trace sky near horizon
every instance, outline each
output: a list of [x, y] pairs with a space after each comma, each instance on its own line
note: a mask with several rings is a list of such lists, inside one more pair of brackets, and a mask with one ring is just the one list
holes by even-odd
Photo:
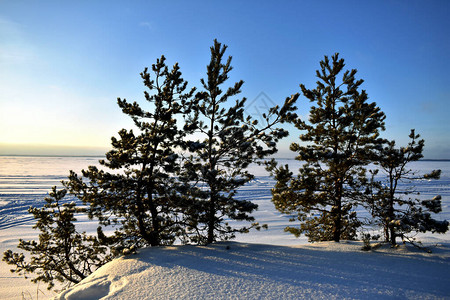
[[[219, 1], [37, 1], [3, 0], [0, 4], [0, 154], [101, 154], [109, 148], [110, 138], [122, 128], [130, 128], [132, 123], [119, 109], [116, 102], [117, 97], [142, 103], [144, 87], [139, 74], [145, 67], [149, 67], [164, 53], [169, 65], [179, 62], [183, 76], [191, 86], [200, 87], [200, 78], [204, 78], [209, 60], [209, 48], [215, 39], [229, 46], [226, 54], [233, 56], [230, 83], [241, 79], [245, 81], [240, 97], [248, 98], [249, 110], [256, 113], [263, 103], [281, 104], [285, 98], [300, 91], [299, 83], [315, 89], [315, 73], [324, 55], [330, 56], [338, 51], [345, 60], [347, 69], [358, 69], [357, 77], [365, 80], [362, 87], [386, 114], [386, 130], [382, 135], [405, 146], [411, 127], [425, 139], [425, 158], [450, 158], [450, 77], [447, 72], [450, 68], [450, 1]], [[292, 141], [297, 141], [300, 133], [291, 129], [291, 135], [280, 144], [280, 156], [293, 156], [287, 148]], [[302, 116], [306, 117], [310, 104], [302, 95], [297, 105]]]

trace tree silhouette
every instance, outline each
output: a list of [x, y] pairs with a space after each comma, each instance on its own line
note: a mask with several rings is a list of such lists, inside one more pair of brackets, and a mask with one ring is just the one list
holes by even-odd
[[421, 200], [414, 197], [420, 195], [412, 182], [420, 180], [435, 180], [440, 178], [441, 170], [434, 170], [430, 173], [421, 175], [417, 172], [408, 168], [408, 164], [423, 158], [424, 139], [418, 140], [420, 137], [413, 128], [409, 136], [411, 140], [406, 147], [396, 148], [395, 141], [390, 141], [380, 152], [380, 159], [378, 163], [381, 171], [384, 175], [381, 180], [376, 181], [374, 176], [378, 173], [378, 169], [373, 172], [372, 183], [372, 188], [367, 191], [370, 196], [369, 208], [373, 216], [382, 227], [384, 231], [385, 240], [393, 246], [397, 244], [396, 238], [400, 237], [404, 241], [408, 241], [414, 244], [414, 239], [410, 233], [423, 232], [444, 233], [448, 230], [449, 224], [447, 220], [441, 221], [432, 218], [432, 214], [436, 214], [442, 211], [441, 202], [441, 196], [438, 195], [431, 199], [427, 200]]
[[3, 261], [16, 267], [10, 271], [27, 276], [30, 272], [38, 275], [31, 280], [35, 283], [41, 281], [48, 284], [48, 289], [54, 288], [56, 282], [66, 282], [66, 287], [79, 282], [113, 257], [106, 246], [102, 245], [97, 237], [88, 235], [84, 232], [80, 233], [75, 227], [76, 219], [74, 215], [87, 212], [85, 208], [78, 207], [73, 201], [69, 202], [63, 198], [68, 194], [66, 189], [58, 190], [54, 187], [45, 199], [46, 203], [42, 208], [31, 207], [29, 211], [36, 220], [36, 224], [32, 227], [40, 231], [37, 241], [33, 240], [27, 241], [20, 239], [18, 248], [29, 252], [29, 261], [23, 253], [16, 253], [10, 250], [4, 252]]
[[82, 172], [81, 178], [72, 172], [69, 178], [68, 186], [73, 193], [90, 206], [90, 215], [97, 217], [105, 227], [111, 225], [119, 226], [114, 238], [121, 242], [121, 247], [149, 245], [154, 246], [173, 243], [178, 235], [182, 233], [184, 199], [179, 193], [180, 184], [175, 176], [180, 167], [178, 150], [182, 147], [187, 133], [183, 128], [179, 128], [177, 118], [187, 113], [193, 104], [192, 99], [195, 88], [187, 91], [187, 82], [182, 79], [178, 63], [169, 70], [165, 63], [165, 59], [163, 55], [152, 67], [155, 78], [151, 78], [147, 68], [141, 74], [144, 84], [149, 90], [144, 92], [146, 101], [151, 105], [152, 111], [146, 111], [136, 102], [130, 103], [119, 98], [118, 103], [123, 112], [131, 117], [138, 130], [138, 135], [131, 130], [122, 129], [119, 133], [119, 138], [112, 138], [113, 149], [106, 154], [106, 160], [100, 161], [101, 165], [111, 172], [105, 171], [92, 166]]
[[[225, 60], [224, 55], [227, 47], [215, 40], [211, 50], [211, 60], [207, 67], [207, 78], [201, 80], [203, 90], [196, 95], [199, 105], [193, 108], [194, 114], [188, 123], [190, 128], [195, 128], [195, 135], [201, 137], [197, 141], [189, 143], [189, 149], [192, 153], [185, 164], [183, 177], [186, 182], [193, 182], [197, 188], [196, 193], [193, 197], [197, 200], [197, 216], [198, 240], [207, 243], [211, 243], [218, 239], [228, 239], [234, 237], [235, 232], [247, 232], [249, 227], [232, 228], [226, 220], [232, 220], [253, 222], [254, 218], [249, 214], [256, 209], [257, 205], [248, 200], [239, 200], [235, 198], [236, 190], [255, 177], [247, 170], [249, 164], [276, 152], [276, 143], [282, 138], [288, 135], [287, 131], [281, 128], [275, 128], [276, 124], [284, 122], [296, 116], [292, 113], [297, 96], [288, 98], [282, 107], [275, 106], [262, 116], [266, 124], [260, 124], [250, 116], [245, 117], [244, 113], [246, 98], [238, 99], [232, 104], [229, 99], [239, 94], [243, 84], [242, 80], [228, 87], [225, 92], [222, 90], [227, 82], [231, 69], [231, 56]], [[251, 227], [259, 225], [254, 223]]]
[[[344, 71], [344, 61], [337, 53], [330, 58], [326, 56], [320, 63], [320, 69], [316, 72], [318, 79], [316, 89], [308, 90], [302, 83], [300, 86], [303, 94], [312, 104], [308, 122], [299, 118], [291, 122], [304, 133], [300, 136], [301, 143], [292, 143], [290, 149], [299, 155], [295, 159], [306, 162], [299, 170], [298, 176], [294, 177], [288, 166], [277, 167], [273, 162], [269, 168], [275, 175], [277, 182], [272, 192], [274, 205], [280, 212], [296, 216], [301, 223], [300, 228], [287, 226], [286, 230], [298, 236], [303, 233], [312, 241], [351, 239], [356, 237], [356, 229], [359, 223], [353, 210], [360, 188], [360, 183], [365, 177], [364, 167], [375, 157], [375, 150], [379, 149], [383, 141], [379, 136], [379, 131], [384, 129], [385, 114], [373, 103], [368, 103], [368, 96], [365, 90], [358, 91], [364, 80], [355, 80], [357, 70]], [[339, 74], [343, 74], [339, 81]]]

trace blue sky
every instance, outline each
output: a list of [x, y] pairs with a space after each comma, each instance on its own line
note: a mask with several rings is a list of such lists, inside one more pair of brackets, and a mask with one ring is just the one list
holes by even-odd
[[[450, 103], [450, 17], [450, 1], [178, 1], [6, 1], [0, 1], [0, 153], [38, 154], [103, 153], [109, 146], [110, 137], [123, 127], [131, 128], [131, 123], [120, 111], [116, 103], [117, 97], [142, 101], [144, 87], [138, 74], [164, 53], [170, 65], [178, 61], [185, 78], [193, 86], [199, 86], [199, 80], [204, 76], [209, 57], [209, 48], [215, 38], [229, 46], [228, 54], [233, 56], [232, 82], [244, 79], [243, 95], [251, 102], [263, 91], [274, 103], [280, 103], [288, 96], [300, 91], [299, 84], [303, 83], [310, 88], [315, 88], [315, 72], [323, 56], [339, 52], [349, 69], [358, 68], [358, 77], [366, 80], [362, 87], [387, 115], [385, 137], [396, 140], [401, 145], [406, 143], [410, 129], [414, 128], [425, 140], [425, 158], [450, 158], [450, 127], [448, 119]], [[292, 135], [282, 143], [280, 155], [289, 156], [288, 144], [298, 138], [299, 133], [291, 129]], [[309, 103], [301, 96], [298, 106], [302, 115], [307, 115]]]

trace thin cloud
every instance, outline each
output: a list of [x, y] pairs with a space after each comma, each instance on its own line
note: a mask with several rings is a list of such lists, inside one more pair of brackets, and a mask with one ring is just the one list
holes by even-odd
[[152, 25], [148, 22], [141, 22], [140, 21], [139, 26], [144, 27], [150, 30], [154, 30], [153, 29]]
[[32, 49], [35, 48], [28, 42], [27, 42], [24, 36], [21, 24], [8, 20], [4, 18], [0, 17], [0, 62], [2, 65], [9, 64], [26, 63], [36, 58]]

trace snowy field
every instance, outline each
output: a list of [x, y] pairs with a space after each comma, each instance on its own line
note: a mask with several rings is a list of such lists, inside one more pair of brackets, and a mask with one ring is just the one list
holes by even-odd
[[[260, 206], [254, 215], [260, 224], [268, 224], [270, 229], [238, 236], [234, 243], [222, 243], [206, 247], [178, 246], [162, 249], [143, 249], [136, 255], [120, 259], [104, 266], [80, 286], [64, 294], [69, 299], [126, 299], [134, 299], [144, 296], [150, 299], [187, 298], [208, 299], [212, 298], [247, 299], [341, 298], [392, 299], [416, 298], [450, 299], [450, 234], [441, 235], [421, 234], [420, 239], [435, 250], [431, 255], [405, 247], [398, 250], [382, 249], [371, 252], [361, 252], [359, 243], [322, 243], [308, 244], [304, 236], [298, 239], [282, 230], [288, 223], [289, 217], [278, 214], [270, 201], [270, 189], [274, 183], [262, 166], [253, 166], [252, 171], [258, 177], [239, 191], [239, 197], [250, 199]], [[99, 158], [84, 157], [0, 157], [0, 252], [15, 248], [19, 238], [32, 239], [38, 235], [31, 227], [34, 221], [25, 212], [30, 205], [41, 206], [44, 198], [51, 186], [56, 185], [67, 176], [70, 169], [78, 172], [89, 165], [96, 165]], [[425, 172], [442, 168], [441, 181], [420, 181], [416, 186], [424, 199], [440, 194], [443, 201], [443, 212], [437, 218], [450, 220], [450, 162], [436, 162], [424, 161], [411, 164], [411, 168]], [[0, 261], [0, 299], [44, 299], [54, 296], [44, 285], [37, 286], [9, 271], [9, 266]], [[82, 230], [95, 231], [96, 225], [86, 220], [79, 220]], [[294, 160], [281, 160], [282, 165], [288, 163], [294, 172], [301, 164]]]
[[342, 243], [327, 242], [298, 246], [279, 246], [271, 245], [227, 242], [204, 246], [181, 246], [141, 249], [138, 254], [120, 258], [105, 265], [79, 284], [61, 294], [57, 299], [445, 299], [450, 297], [449, 260], [449, 245], [434, 247], [435, 255], [429, 255], [422, 251], [401, 248], [396, 250], [385, 248], [370, 252], [361, 251], [361, 244], [356, 242]]

